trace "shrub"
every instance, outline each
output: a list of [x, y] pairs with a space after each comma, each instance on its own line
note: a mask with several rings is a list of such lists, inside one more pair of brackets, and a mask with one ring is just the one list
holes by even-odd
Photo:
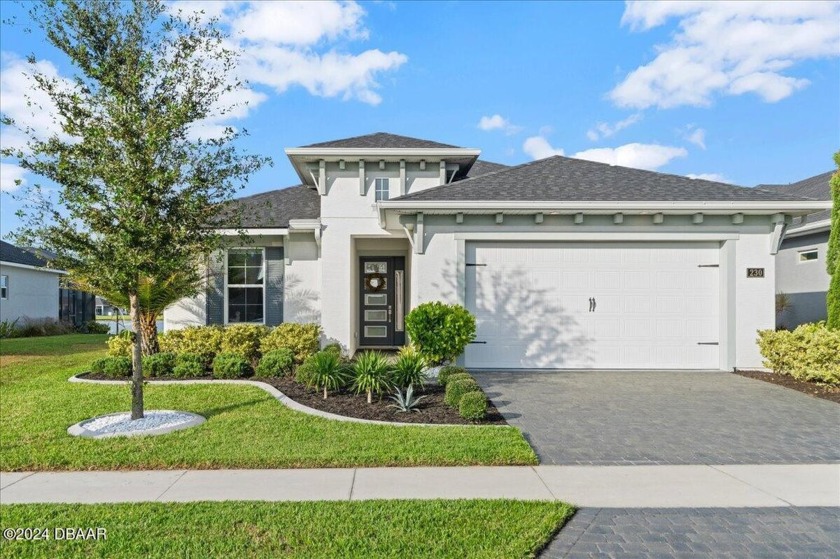
[[206, 370], [203, 357], [196, 354], [185, 353], [176, 356], [175, 363], [173, 370], [173, 375], [177, 378], [186, 378], [203, 376]]
[[461, 379], [459, 380], [452, 380], [447, 383], [444, 400], [447, 404], [456, 408], [459, 406], [461, 397], [466, 393], [480, 391], [479, 387], [475, 380], [471, 379]]
[[162, 351], [173, 352], [177, 354], [191, 353], [201, 356], [206, 367], [212, 363], [215, 356], [222, 352], [223, 329], [218, 326], [199, 326], [169, 331], [159, 336], [159, 344]]
[[367, 351], [358, 356], [353, 367], [353, 373], [354, 377], [353, 386], [357, 393], [367, 392], [367, 402], [372, 403], [372, 394], [379, 394], [391, 387], [391, 370], [387, 360], [384, 355], [379, 352], [373, 351]]
[[283, 323], [271, 330], [262, 340], [261, 345], [263, 353], [276, 349], [289, 348], [294, 354], [296, 363], [301, 364], [305, 359], [319, 350], [321, 330], [318, 324], [310, 323], [306, 324], [296, 323]]
[[448, 381], [453, 375], [458, 374], [467, 374], [467, 372], [464, 368], [452, 365], [448, 365], [441, 368], [438, 375], [438, 383], [445, 386]]
[[449, 305], [439, 302], [431, 302], [422, 304], [414, 308], [405, 318], [405, 326], [412, 343], [418, 346], [419, 350], [430, 363], [435, 364], [453, 360], [461, 354], [469, 343], [474, 339], [476, 330], [475, 318], [463, 307], [459, 305]]
[[78, 327], [77, 330], [79, 333], [90, 334], [106, 334], [110, 333], [110, 325], [98, 322], [95, 320], [91, 320]]
[[175, 366], [176, 357], [174, 353], [165, 352], [155, 354], [143, 357], [142, 361], [142, 365], [144, 376], [155, 377], [171, 374]]
[[349, 375], [342, 362], [340, 356], [333, 351], [321, 351], [307, 358], [300, 368], [304, 370], [299, 377], [305, 380], [308, 386], [323, 390], [323, 398], [327, 399], [329, 390], [336, 390], [346, 385], [349, 379]]
[[232, 353], [220, 353], [213, 359], [213, 377], [219, 379], [234, 379], [246, 377], [250, 370], [250, 365], [243, 355]]
[[413, 385], [420, 386], [424, 385], [426, 378], [425, 370], [426, 366], [425, 358], [417, 352], [406, 351], [400, 353], [392, 368], [392, 378], [394, 386], [398, 388], [406, 388]]
[[399, 388], [395, 392], [390, 398], [396, 403], [389, 406], [394, 407], [400, 412], [415, 412], [419, 411], [419, 404], [426, 396], [415, 396], [413, 392], [413, 386], [408, 386], [404, 394]]
[[23, 317], [20, 324], [15, 327], [13, 337], [35, 337], [59, 335], [74, 333], [75, 329], [71, 323], [61, 322], [53, 318], [35, 318]]
[[132, 362], [129, 357], [107, 357], [103, 367], [103, 374], [111, 378], [118, 379], [126, 378], [132, 376]]
[[458, 407], [459, 413], [462, 418], [473, 421], [484, 419], [486, 415], [488, 404], [486, 396], [481, 391], [468, 392], [462, 395]]
[[321, 351], [325, 351], [332, 352], [341, 357], [343, 356], [343, 349], [340, 344], [336, 342], [337, 343], [331, 343], [325, 346]]
[[821, 382], [831, 384], [840, 384], [840, 331], [827, 328], [824, 322], [800, 325], [793, 331], [779, 331], [769, 330], [759, 331], [758, 345], [765, 360], [764, 365], [776, 372], [789, 375], [799, 380]]
[[120, 334], [111, 337], [107, 340], [108, 350], [108, 355], [115, 357], [130, 357], [132, 354], [135, 336], [133, 332], [124, 329]]
[[18, 318], [13, 321], [7, 320], [0, 321], [0, 338], [9, 338], [16, 337], [17, 329]]
[[105, 374], [105, 368], [106, 364], [110, 358], [105, 358], [100, 358], [93, 361], [90, 367], [90, 371], [95, 374]]
[[234, 353], [242, 355], [249, 361], [256, 361], [260, 353], [260, 341], [267, 335], [269, 331], [265, 326], [252, 324], [234, 324], [223, 329], [223, 333], [220, 348], [220, 353]]
[[261, 377], [280, 377], [285, 375], [292, 370], [294, 362], [294, 356], [291, 350], [287, 348], [280, 348], [263, 354], [256, 369], [256, 374]]
[[452, 382], [456, 382], [462, 380], [476, 380], [468, 373], [464, 372], [461, 372], [450, 375], [447, 380], [447, 384]]

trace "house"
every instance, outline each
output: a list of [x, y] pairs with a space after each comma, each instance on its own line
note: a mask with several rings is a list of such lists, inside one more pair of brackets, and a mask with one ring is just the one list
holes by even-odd
[[363, 348], [389, 348], [406, 343], [404, 316], [417, 304], [435, 300], [464, 304], [477, 318], [477, 336], [462, 358], [466, 367], [504, 369], [538, 368], [719, 369], [761, 366], [755, 331], [774, 327], [775, 257], [785, 226], [792, 218], [828, 208], [828, 203], [785, 193], [743, 187], [556, 156], [512, 167], [479, 161], [480, 150], [383, 133], [378, 133], [285, 150], [302, 184], [239, 199], [230, 207], [253, 242], [242, 247], [235, 228], [218, 225], [231, 239], [230, 249], [209, 259], [206, 293], [178, 303], [165, 312], [166, 329], [195, 324], [321, 322], [325, 343], [337, 341], [351, 351]]
[[95, 297], [95, 312], [96, 316], [105, 316], [128, 315], [127, 311], [111, 304], [108, 300], [98, 296]]
[[51, 255], [32, 248], [20, 248], [4, 241], [0, 241], [0, 321], [12, 322], [25, 319], [48, 319], [71, 323], [77, 326], [94, 319], [94, 295], [75, 289], [64, 281], [65, 271], [47, 267]]
[[[821, 321], [827, 319], [826, 294], [831, 278], [826, 269], [826, 252], [830, 229], [830, 208], [800, 217], [796, 217], [787, 229], [779, 252], [776, 256], [776, 291], [787, 296], [789, 307], [777, 315], [777, 327], [793, 328], [802, 323]], [[763, 189], [795, 196], [827, 201], [831, 200], [830, 180], [833, 170], [791, 184], [783, 185], [758, 185]]]

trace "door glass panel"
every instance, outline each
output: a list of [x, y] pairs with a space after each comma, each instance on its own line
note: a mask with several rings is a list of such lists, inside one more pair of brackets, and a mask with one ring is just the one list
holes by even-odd
[[387, 305], [387, 294], [383, 293], [381, 294], [365, 294], [365, 305], [370, 306], [382, 306]]
[[364, 331], [364, 336], [368, 338], [383, 338], [387, 337], [387, 326], [365, 326]]
[[387, 273], [387, 262], [366, 262], [364, 265], [364, 274], [379, 273], [383, 274]]
[[380, 321], [382, 322], [387, 321], [387, 310], [365, 310], [365, 321]]

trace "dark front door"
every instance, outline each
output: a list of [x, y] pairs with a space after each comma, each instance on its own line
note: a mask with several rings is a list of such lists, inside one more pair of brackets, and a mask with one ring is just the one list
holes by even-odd
[[405, 310], [405, 257], [361, 257], [360, 262], [360, 346], [378, 346], [383, 347], [402, 346], [405, 342], [404, 322]]

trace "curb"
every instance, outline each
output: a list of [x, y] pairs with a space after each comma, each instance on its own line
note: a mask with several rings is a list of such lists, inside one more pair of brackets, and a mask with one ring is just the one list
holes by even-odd
[[[144, 380], [150, 384], [171, 385], [200, 384], [209, 385], [228, 384], [254, 386], [263, 390], [271, 395], [283, 405], [293, 410], [306, 414], [337, 421], [368, 424], [404, 427], [462, 428], [491, 427], [514, 427], [510, 425], [488, 425], [412, 423], [392, 422], [348, 417], [318, 410], [299, 403], [269, 384], [258, 381], [222, 379], [218, 380]], [[92, 384], [121, 385], [128, 384], [132, 381], [112, 380], [96, 380], [81, 378], [80, 373], [69, 378], [69, 382]]]
[[[98, 434], [87, 429], [84, 425], [99, 418], [123, 415], [127, 412], [117, 412], [98, 416], [84, 420], [71, 426], [67, 430], [68, 434], [79, 437], [93, 439], [99, 439], [121, 437], [150, 436], [161, 435], [189, 428], [203, 424], [207, 419], [200, 415], [190, 412], [178, 411], [176, 412], [193, 417], [186, 422], [174, 425], [149, 429], [143, 431], [127, 432], [114, 432]], [[148, 410], [152, 411], [170, 412], [176, 410]]]

